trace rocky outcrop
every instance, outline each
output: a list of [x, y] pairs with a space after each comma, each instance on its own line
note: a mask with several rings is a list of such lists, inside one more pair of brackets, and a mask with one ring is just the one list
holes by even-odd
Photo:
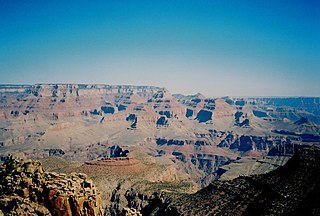
[[[128, 208], [124, 208], [123, 213], [132, 212], [134, 213], [131, 215], [159, 215], [158, 208], [160, 206], [165, 207], [163, 206], [167, 207], [167, 205], [170, 201], [170, 197], [161, 192], [147, 193], [140, 193], [135, 189], [130, 188], [132, 189], [127, 190], [125, 194], [128, 204]], [[174, 214], [163, 214], [166, 215], [176, 215]], [[135, 209], [139, 209], [139, 211], [137, 210]]]
[[129, 208], [125, 207], [124, 209], [123, 207], [122, 215], [125, 216], [142, 216], [142, 214], [140, 212], [133, 208]]
[[296, 152], [292, 158], [282, 167], [267, 174], [252, 176], [242, 176], [230, 181], [214, 181], [207, 187], [194, 194], [181, 196], [175, 199], [166, 199], [165, 202], [160, 202], [152, 208], [151, 212], [155, 215], [256, 215], [320, 215], [319, 197], [320, 189], [320, 149], [313, 147], [307, 147]]
[[107, 208], [105, 211], [108, 215], [114, 216], [121, 215], [120, 207], [121, 191], [120, 192], [121, 186], [121, 185], [119, 182], [118, 184], [114, 190], [112, 192], [109, 206]]
[[149, 200], [151, 200], [151, 198], [149, 194], [142, 193], [138, 191], [138, 190], [134, 188], [129, 188], [125, 193], [125, 197], [127, 201], [129, 209], [136, 209], [140, 210], [144, 208], [149, 204]]
[[69, 175], [50, 172], [44, 172], [40, 162], [36, 161], [16, 159], [11, 158], [0, 167], [0, 189], [1, 193], [0, 198], [0, 209], [6, 214], [15, 214], [30, 215], [103, 215], [100, 196], [97, 192], [93, 182], [84, 174], [73, 174]]

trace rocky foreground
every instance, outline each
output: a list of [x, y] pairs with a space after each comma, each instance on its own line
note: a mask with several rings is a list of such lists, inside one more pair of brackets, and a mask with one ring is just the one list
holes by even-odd
[[70, 175], [60, 174], [53, 172], [44, 172], [41, 163], [37, 161], [14, 159], [11, 158], [4, 164], [0, 168], [0, 216], [2, 211], [5, 215], [93, 215], [91, 216], [103, 215], [101, 199], [97, 192], [93, 183], [85, 174], [79, 174], [75, 173]]
[[[320, 149], [316, 147], [307, 147], [296, 152], [286, 165], [266, 174], [251, 176], [242, 176], [230, 181], [214, 181], [207, 187], [194, 194], [185, 194], [155, 193], [151, 196], [138, 193], [133, 189], [126, 193], [128, 203], [120, 214], [127, 215], [160, 215], [303, 215], [320, 215]], [[103, 207], [99, 196], [92, 181], [83, 174], [73, 174], [69, 175], [50, 172], [44, 172], [41, 163], [37, 161], [10, 159], [0, 167], [0, 214], [11, 215], [104, 215]]]

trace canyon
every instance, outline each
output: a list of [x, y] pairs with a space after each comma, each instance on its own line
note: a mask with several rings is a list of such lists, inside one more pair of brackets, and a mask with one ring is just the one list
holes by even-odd
[[[46, 171], [39, 174], [43, 175], [38, 186], [43, 188], [47, 181], [52, 183], [51, 173], [60, 172], [54, 178], [62, 179], [75, 178], [73, 173], [83, 173], [94, 183], [99, 195], [95, 199], [104, 210], [91, 208], [91, 204], [78, 204], [80, 211], [92, 211], [94, 215], [128, 215], [151, 214], [156, 206], [168, 212], [172, 211], [184, 215], [187, 197], [196, 192], [195, 200], [209, 187], [230, 189], [224, 184], [245, 185], [257, 194], [254, 184], [247, 176], [255, 175], [262, 176], [271, 171], [281, 169], [294, 154], [314, 146], [320, 146], [320, 97], [291, 97], [287, 98], [267, 97], [232, 97], [208, 98], [200, 94], [190, 95], [172, 94], [165, 88], [145, 86], [90, 84], [37, 84], [33, 85], [0, 85], [0, 158], [2, 162], [19, 164], [25, 162], [19, 161], [39, 160]], [[45, 204], [45, 214], [51, 214], [57, 209]], [[33, 192], [24, 190], [23, 199], [28, 199]], [[42, 206], [43, 202], [35, 199], [33, 204]], [[68, 204], [68, 211], [72, 213], [72, 204]], [[177, 200], [183, 204], [175, 203], [171, 200]], [[81, 200], [90, 199], [84, 195]]]

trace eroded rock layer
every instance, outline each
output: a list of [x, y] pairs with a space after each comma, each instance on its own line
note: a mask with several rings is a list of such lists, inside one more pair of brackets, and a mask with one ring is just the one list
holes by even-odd
[[0, 189], [1, 193], [0, 198], [0, 208], [5, 214], [20, 215], [90, 215], [94, 216], [103, 215], [100, 196], [99, 196], [93, 183], [85, 174], [76, 173], [69, 175], [52, 172], [44, 172], [41, 163], [37, 161], [14, 159], [11, 158], [0, 167]]

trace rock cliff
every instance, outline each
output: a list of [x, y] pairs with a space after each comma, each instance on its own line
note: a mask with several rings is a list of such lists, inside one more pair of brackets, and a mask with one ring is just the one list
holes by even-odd
[[213, 182], [207, 187], [194, 194], [188, 195], [183, 195], [174, 199], [165, 199], [166, 201], [154, 205], [151, 211], [155, 215], [159, 215], [163, 214], [168, 215], [320, 215], [320, 209], [319, 204], [320, 200], [318, 195], [320, 192], [320, 149], [315, 147], [306, 147], [297, 151], [293, 157], [283, 166], [267, 174], [251, 176], [242, 176], [230, 181], [226, 181], [222, 182], [218, 181]]
[[88, 215], [97, 216], [103, 214], [100, 195], [98, 194], [92, 181], [84, 174], [78, 174], [76, 173], [69, 175], [52, 172], [44, 172], [41, 163], [37, 161], [14, 159], [11, 158], [0, 167], [0, 189], [1, 193], [0, 198], [0, 209], [7, 215], [52, 215]]

